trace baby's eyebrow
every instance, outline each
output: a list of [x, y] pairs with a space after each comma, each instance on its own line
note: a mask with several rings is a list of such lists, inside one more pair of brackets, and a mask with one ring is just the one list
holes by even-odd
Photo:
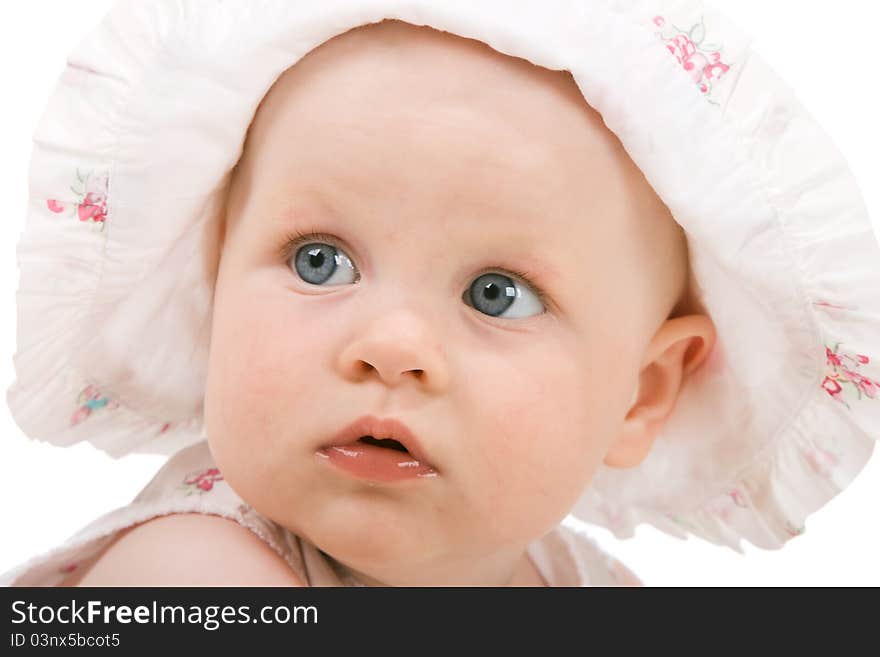
[[538, 256], [519, 254], [508, 259], [515, 267], [525, 274], [536, 284], [547, 289], [548, 293], [554, 291], [561, 282], [561, 273], [557, 268], [548, 264], [549, 260], [544, 257]]
[[[340, 215], [332, 200], [318, 189], [311, 187], [305, 189], [296, 203], [288, 202], [272, 217], [281, 226], [295, 227], [304, 232], [313, 230], [332, 233]], [[562, 282], [562, 272], [550, 263], [554, 259], [553, 254], [532, 249], [528, 252], [522, 249], [508, 250], [497, 246], [505, 242], [492, 238], [494, 257], [489, 257], [490, 263], [486, 266], [513, 269], [512, 273], [524, 274], [535, 284], [552, 294]], [[521, 243], [538, 244], [540, 239], [520, 236], [516, 237]]]
[[312, 189], [308, 189], [302, 194], [298, 194], [296, 202], [287, 197], [281, 201], [279, 210], [272, 213], [272, 221], [283, 226], [290, 226], [294, 225], [301, 226], [305, 224], [308, 229], [319, 218], [323, 221], [329, 218], [334, 219], [337, 215], [336, 209], [325, 196]]

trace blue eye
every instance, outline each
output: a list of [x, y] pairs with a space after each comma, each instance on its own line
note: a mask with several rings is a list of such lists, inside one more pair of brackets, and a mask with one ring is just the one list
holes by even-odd
[[[302, 280], [313, 285], [342, 285], [356, 283], [361, 277], [351, 260], [333, 237], [324, 233], [310, 232], [289, 236], [282, 250], [285, 259], [293, 268]], [[488, 273], [478, 276], [462, 296], [466, 304], [489, 316], [510, 319], [529, 317], [546, 312], [545, 296], [541, 289], [531, 283], [525, 273], [512, 273], [520, 281], [501, 273]]]
[[296, 272], [305, 282], [316, 285], [331, 285], [352, 283], [357, 281], [359, 277], [351, 260], [342, 250], [329, 244], [313, 242], [299, 248], [291, 259]]
[[545, 311], [540, 292], [532, 292], [529, 286], [522, 286], [506, 275], [495, 273], [488, 273], [478, 277], [464, 294], [462, 299], [477, 310], [493, 317], [500, 317], [512, 319], [541, 315]]

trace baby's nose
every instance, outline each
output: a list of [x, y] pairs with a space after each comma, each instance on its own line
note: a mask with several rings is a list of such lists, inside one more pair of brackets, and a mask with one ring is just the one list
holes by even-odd
[[408, 380], [418, 383], [428, 390], [435, 392], [448, 386], [449, 373], [443, 347], [424, 319], [415, 317], [410, 313], [400, 312], [375, 319], [341, 351], [338, 364], [340, 372], [349, 380], [356, 381], [377, 377], [387, 385], [395, 387]]

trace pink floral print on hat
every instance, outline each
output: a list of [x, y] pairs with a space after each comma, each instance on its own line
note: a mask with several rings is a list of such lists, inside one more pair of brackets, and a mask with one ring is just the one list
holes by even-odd
[[722, 61], [722, 46], [706, 43], [706, 26], [702, 20], [688, 30], [684, 30], [671, 24], [662, 16], [654, 16], [653, 24], [663, 29], [656, 34], [664, 41], [669, 52], [674, 55], [684, 70], [688, 72], [699, 89], [714, 105], [718, 103], [711, 99], [714, 82], [719, 81], [732, 67]]
[[117, 408], [119, 404], [101, 393], [95, 386], [89, 385], [81, 391], [78, 397], [77, 402], [79, 406], [72, 416], [70, 422], [71, 425], [77, 425], [92, 415], [93, 412], [106, 408], [111, 409]]
[[83, 175], [77, 167], [76, 172], [77, 182], [69, 188], [77, 195], [79, 202], [74, 204], [69, 204], [53, 199], [47, 200], [47, 206], [50, 211], [57, 214], [65, 212], [70, 205], [70, 216], [76, 216], [79, 221], [97, 224], [102, 231], [107, 213], [107, 195], [109, 174], [105, 171], [95, 172], [91, 171]]
[[864, 399], [877, 400], [880, 396], [880, 382], [864, 375], [860, 370], [862, 366], [871, 363], [871, 359], [867, 356], [862, 354], [848, 354], [840, 351], [839, 343], [832, 348], [826, 346], [826, 376], [821, 385], [832, 398], [848, 407], [847, 396], [852, 401], [860, 401]]

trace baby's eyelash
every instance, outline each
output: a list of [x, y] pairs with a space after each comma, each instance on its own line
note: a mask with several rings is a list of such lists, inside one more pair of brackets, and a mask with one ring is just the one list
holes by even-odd
[[328, 243], [337, 248], [343, 248], [339, 241], [331, 235], [321, 232], [312, 230], [305, 232], [297, 230], [287, 235], [284, 244], [281, 249], [281, 257], [285, 263], [295, 254], [298, 247], [305, 243], [316, 242], [321, 242]]
[[[327, 243], [337, 248], [344, 249], [339, 240], [329, 234], [313, 230], [303, 232], [296, 230], [287, 235], [281, 250], [281, 256], [284, 262], [292, 258], [299, 246], [306, 243], [315, 242]], [[541, 287], [534, 283], [532, 274], [518, 270], [509, 270], [497, 267], [488, 269], [482, 273], [499, 272], [520, 279], [534, 291], [544, 306], [549, 308], [552, 303], [550, 298]]]
[[534, 292], [546, 309], [551, 307], [552, 301], [540, 286], [533, 282], [533, 276], [527, 272], [515, 270], [506, 270], [502, 269], [494, 269], [490, 271], [498, 271], [518, 278], [527, 284]]

